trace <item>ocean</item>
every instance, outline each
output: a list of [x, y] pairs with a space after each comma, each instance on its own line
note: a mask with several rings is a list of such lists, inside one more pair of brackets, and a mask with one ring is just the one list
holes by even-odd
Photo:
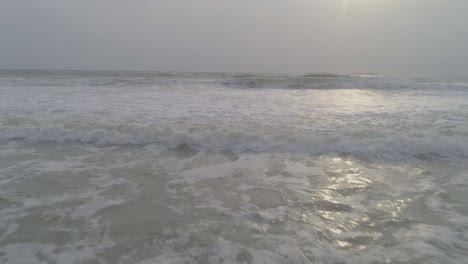
[[468, 79], [402, 77], [371, 74], [310, 74], [306, 75], [146, 72], [21, 71], [0, 71], [0, 263], [7, 263], [378, 263], [468, 263]]

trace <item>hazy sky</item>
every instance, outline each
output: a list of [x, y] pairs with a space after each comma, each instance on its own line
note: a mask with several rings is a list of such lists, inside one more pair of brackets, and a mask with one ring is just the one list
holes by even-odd
[[290, 73], [315, 72], [366, 72], [423, 75], [468, 76], [468, 0], [0, 0], [0, 68], [132, 70], [224, 71], [247, 72], [286, 72]]

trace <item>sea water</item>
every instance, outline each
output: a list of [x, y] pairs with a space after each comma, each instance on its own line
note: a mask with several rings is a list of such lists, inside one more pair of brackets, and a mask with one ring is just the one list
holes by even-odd
[[367, 74], [310, 74], [306, 75], [118, 72], [1, 71], [0, 76], [0, 262], [7, 263], [468, 263], [468, 81], [461, 79], [410, 78]]

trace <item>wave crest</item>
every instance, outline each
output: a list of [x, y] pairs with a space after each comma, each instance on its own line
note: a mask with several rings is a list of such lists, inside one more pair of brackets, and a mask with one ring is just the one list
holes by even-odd
[[343, 131], [339, 133], [334, 131], [306, 130], [293, 132], [286, 130], [261, 131], [252, 129], [232, 128], [213, 126], [188, 126], [184, 127], [169, 125], [152, 126], [138, 125], [93, 125], [81, 123], [55, 124], [40, 124], [6, 125], [0, 126], [0, 141], [19, 140], [33, 143], [42, 142], [54, 142], [58, 143], [71, 142], [78, 142], [96, 144], [142, 144], [158, 144], [165, 147], [172, 148], [184, 144], [200, 149], [215, 150], [230, 150], [238, 152], [289, 152], [314, 155], [328, 154], [333, 153], [351, 155], [369, 159], [378, 158], [401, 159], [409, 157], [427, 157], [468, 158], [468, 145], [463, 135], [441, 135], [427, 134], [423, 136], [419, 135], [384, 133], [366, 137], [366, 131], [348, 133]]

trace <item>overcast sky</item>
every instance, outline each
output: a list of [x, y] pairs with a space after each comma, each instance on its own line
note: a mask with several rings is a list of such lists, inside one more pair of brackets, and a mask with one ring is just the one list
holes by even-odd
[[292, 73], [315, 72], [335, 72], [339, 73], [366, 72], [415, 75], [468, 76], [468, 0], [0, 0], [0, 69], [74, 69], [97, 70], [153, 70], [245, 72], [283, 72]]

